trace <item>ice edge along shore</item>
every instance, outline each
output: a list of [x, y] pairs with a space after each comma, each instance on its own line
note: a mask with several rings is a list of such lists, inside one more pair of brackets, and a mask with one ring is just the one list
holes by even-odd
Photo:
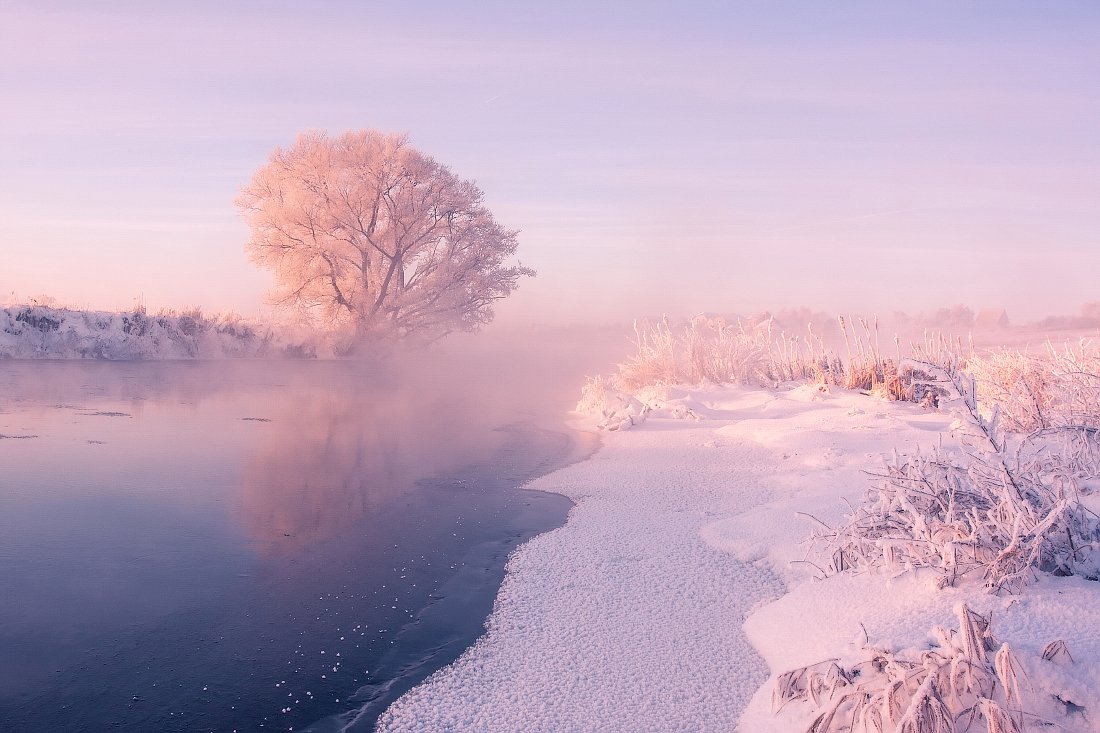
[[[805, 385], [770, 390], [735, 387], [665, 388], [660, 409], [635, 431], [605, 433], [605, 446], [591, 458], [535, 480], [528, 488], [565, 494], [576, 503], [565, 526], [532, 539], [513, 554], [485, 635], [459, 659], [398, 700], [380, 719], [379, 731], [737, 731], [757, 733], [804, 730], [814, 711], [794, 703], [775, 716], [771, 701], [774, 677], [794, 667], [857, 654], [864, 644], [892, 650], [926, 648], [933, 625], [953, 626], [954, 609], [961, 600], [982, 614], [993, 613], [996, 635], [1027, 656], [1036, 656], [1050, 639], [1065, 639], [1075, 657], [1074, 670], [1031, 670], [1033, 675], [1065, 676], [1055, 682], [1081, 700], [1100, 700], [1100, 588], [1079, 578], [1045, 578], [1018, 596], [995, 596], [973, 585], [938, 590], [931, 575], [918, 571], [814, 579], [817, 569], [804, 562], [812, 516], [824, 522], [838, 522], [867, 490], [870, 471], [888, 454], [952, 439], [954, 415], [905, 403], [887, 402], [850, 391]], [[1080, 713], [1058, 721], [1064, 731], [1097, 731], [1097, 722]]]

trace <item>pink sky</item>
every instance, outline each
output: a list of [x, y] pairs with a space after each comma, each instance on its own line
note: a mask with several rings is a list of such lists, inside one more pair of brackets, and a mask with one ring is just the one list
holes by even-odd
[[619, 319], [656, 312], [748, 311], [804, 304], [820, 310], [917, 311], [962, 302], [976, 308], [1003, 304], [1016, 321], [1070, 311], [1100, 297], [1094, 283], [1100, 257], [1100, 11], [1092, 3], [924, 3], [905, 7], [880, 3], [704, 3], [544, 4], [198, 3], [172, 10], [147, 3], [31, 3], [0, 0], [0, 275], [0, 299], [52, 296], [64, 304], [97, 308], [200, 306], [257, 313], [269, 279], [244, 257], [245, 228], [232, 203], [237, 191], [273, 149], [306, 128], [408, 131], [414, 144], [480, 184], [500, 221], [521, 230], [520, 258], [540, 273], [499, 309], [501, 321]]

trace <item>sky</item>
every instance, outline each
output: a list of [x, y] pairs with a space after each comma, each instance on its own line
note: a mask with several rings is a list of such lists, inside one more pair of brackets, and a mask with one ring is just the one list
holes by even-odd
[[497, 309], [501, 323], [611, 321], [659, 313], [738, 312], [805, 306], [828, 312], [916, 312], [956, 304], [1006, 308], [1014, 321], [1076, 311], [1100, 295], [1100, 5], [1092, 2], [542, 2], [126, 2], [66, 3], [0, 1], [0, 301], [49, 297], [64, 305], [93, 308], [201, 308], [259, 314], [272, 279], [244, 254], [248, 231], [232, 200], [274, 149], [303, 131], [372, 128], [409, 134], [412, 144], [478, 184], [498, 221], [520, 231], [519, 259], [540, 273]]

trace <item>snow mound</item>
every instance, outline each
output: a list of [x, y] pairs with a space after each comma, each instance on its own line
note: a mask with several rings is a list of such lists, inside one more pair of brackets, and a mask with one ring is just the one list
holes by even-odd
[[585, 385], [581, 399], [576, 408], [576, 413], [596, 418], [590, 424], [600, 430], [614, 431], [627, 429], [643, 423], [649, 417], [698, 420], [715, 411], [697, 400], [690, 390], [682, 388], [656, 387], [646, 387], [632, 394], [611, 386], [601, 377], [595, 377]]

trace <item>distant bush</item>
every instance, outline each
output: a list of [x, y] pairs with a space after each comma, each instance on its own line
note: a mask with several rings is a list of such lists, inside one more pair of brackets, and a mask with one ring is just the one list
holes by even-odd
[[1082, 305], [1080, 315], [1076, 316], [1049, 316], [1042, 319], [1034, 325], [1040, 329], [1045, 330], [1076, 329], [1093, 329], [1100, 328], [1100, 302], [1091, 302]]
[[43, 332], [56, 331], [60, 326], [61, 321], [44, 314], [37, 313], [29, 307], [19, 310], [15, 317], [15, 321], [25, 323], [30, 327]]
[[124, 360], [282, 356], [294, 358], [313, 358], [326, 347], [317, 337], [290, 333], [274, 326], [251, 321], [234, 314], [206, 316], [198, 309], [184, 312], [166, 311], [150, 316], [141, 308], [125, 312], [85, 311], [39, 305], [0, 308], [0, 358], [38, 358]]

